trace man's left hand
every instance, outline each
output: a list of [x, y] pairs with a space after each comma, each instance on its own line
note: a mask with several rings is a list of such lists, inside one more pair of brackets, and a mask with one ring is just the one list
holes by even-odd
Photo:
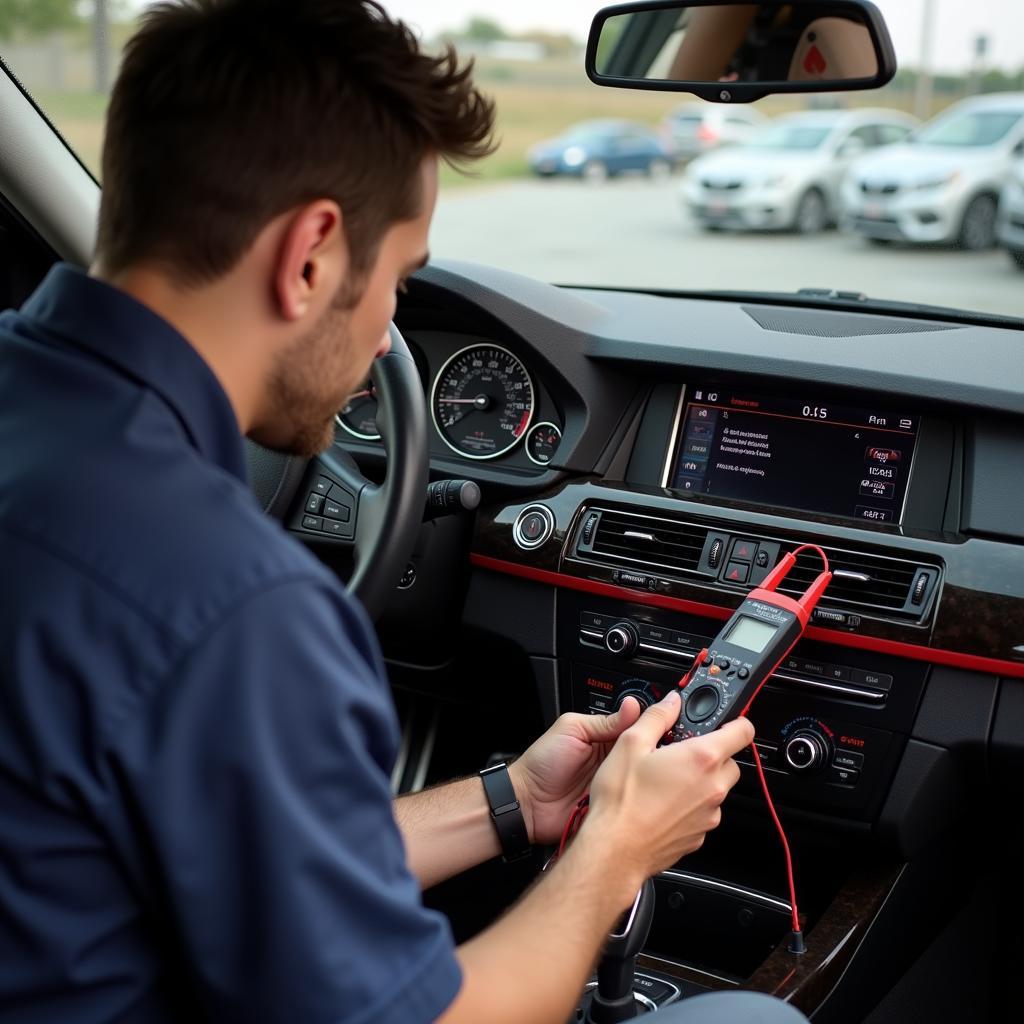
[[589, 789], [591, 779], [621, 733], [635, 723], [642, 712], [638, 702], [629, 696], [618, 711], [611, 715], [564, 714], [508, 768], [527, 826], [531, 843], [558, 843], [568, 819], [579, 800]]

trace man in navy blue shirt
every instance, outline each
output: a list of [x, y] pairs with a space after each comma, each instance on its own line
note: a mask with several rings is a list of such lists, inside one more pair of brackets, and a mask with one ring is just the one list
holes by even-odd
[[128, 47], [109, 112], [97, 254], [91, 273], [58, 265], [20, 312], [0, 315], [0, 1014], [18, 1022], [268, 1021], [402, 1024], [564, 1020], [612, 923], [644, 879], [699, 845], [739, 773], [730, 757], [752, 740], [753, 727], [741, 720], [710, 737], [656, 750], [678, 710], [677, 696], [641, 715], [634, 701], [610, 718], [564, 717], [509, 770], [531, 841], [553, 842], [582, 792], [591, 790], [591, 815], [558, 866], [500, 922], [457, 950], [444, 919], [422, 907], [420, 889], [501, 852], [480, 779], [468, 779], [391, 804], [388, 782], [398, 738], [381, 658], [367, 617], [321, 564], [259, 511], [245, 481], [243, 434], [282, 450], [312, 455], [331, 441], [333, 415], [382, 350], [402, 279], [425, 261], [440, 158], [464, 162], [488, 150], [493, 112], [452, 56], [431, 57], [369, 0], [186, 0], [154, 11]]

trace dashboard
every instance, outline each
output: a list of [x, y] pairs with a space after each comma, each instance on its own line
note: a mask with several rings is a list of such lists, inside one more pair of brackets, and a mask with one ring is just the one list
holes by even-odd
[[[979, 821], [972, 797], [982, 791], [991, 809], [1024, 799], [1024, 416], [1024, 321], [970, 319], [934, 310], [858, 310], [856, 301], [670, 295], [550, 286], [491, 268], [441, 261], [414, 274], [395, 319], [416, 357], [429, 414], [431, 478], [475, 481], [483, 498], [476, 511], [426, 521], [406, 572], [377, 628], [398, 691], [447, 706], [462, 699], [504, 721], [540, 711], [531, 735], [563, 711], [609, 715], [629, 696], [649, 706], [676, 685], [734, 610], [786, 553], [811, 543], [826, 551], [834, 575], [803, 637], [772, 674], [751, 710], [759, 758], [795, 848], [812, 951], [795, 973], [783, 947], [788, 918], [781, 876], [774, 852], [751, 754], [737, 755], [742, 777], [708, 846], [656, 879], [659, 902], [644, 967], [703, 987], [736, 984], [792, 994], [793, 1004], [812, 1011], [827, 991], [838, 1022], [900, 975], [970, 896], [962, 865], [981, 871], [981, 858], [955, 845], [965, 835], [987, 856], [1005, 847], [998, 812]], [[337, 442], [369, 476], [384, 469], [384, 447], [374, 439], [369, 387], [340, 415]], [[821, 570], [816, 555], [804, 550], [779, 590], [798, 595]], [[949, 893], [941, 909], [921, 893]], [[685, 929], [673, 914], [688, 907]]]

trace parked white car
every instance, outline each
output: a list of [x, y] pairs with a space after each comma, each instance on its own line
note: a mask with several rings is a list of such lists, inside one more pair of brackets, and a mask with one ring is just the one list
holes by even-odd
[[792, 229], [802, 233], [817, 233], [837, 220], [839, 185], [850, 163], [867, 151], [905, 140], [918, 123], [908, 115], [888, 110], [863, 109], [818, 111], [787, 115], [768, 123], [747, 143], [698, 158], [690, 164], [680, 187], [683, 205], [701, 225], [709, 228]]
[[716, 149], [747, 142], [768, 120], [752, 105], [732, 106], [708, 103], [686, 103], [674, 109], [662, 119], [658, 129], [663, 142], [680, 162], [687, 161]]
[[975, 97], [960, 102], [926, 124], [908, 143], [860, 159], [852, 168], [841, 192], [843, 226], [874, 240], [954, 244], [966, 250], [983, 250], [994, 245], [1000, 195], [1011, 176], [1015, 155], [1024, 141], [1024, 93], [1006, 93]]
[[1018, 267], [1024, 272], [1024, 141], [1017, 146], [1019, 154], [1008, 182], [1004, 188], [1001, 198], [999, 220], [997, 230], [999, 241], [1007, 250]]

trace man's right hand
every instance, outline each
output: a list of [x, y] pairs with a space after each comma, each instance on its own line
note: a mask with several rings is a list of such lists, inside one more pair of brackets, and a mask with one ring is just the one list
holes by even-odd
[[717, 827], [721, 819], [720, 805], [741, 775], [733, 756], [754, 741], [754, 728], [746, 718], [736, 719], [715, 732], [658, 748], [658, 743], [676, 722], [682, 702], [677, 690], [647, 710], [632, 727], [623, 732], [592, 781], [585, 831], [594, 832], [607, 849], [614, 849], [616, 865], [629, 879], [633, 891], [647, 878], [702, 846], [706, 833]]

